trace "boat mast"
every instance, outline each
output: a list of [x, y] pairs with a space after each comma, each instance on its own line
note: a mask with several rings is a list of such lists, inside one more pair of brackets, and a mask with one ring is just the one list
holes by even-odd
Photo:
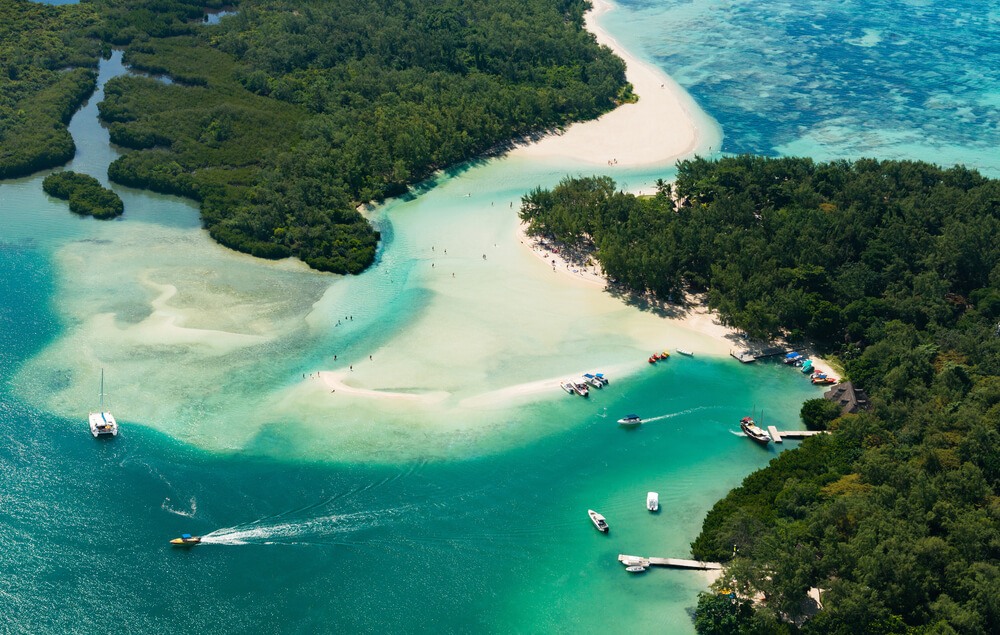
[[100, 411], [103, 412], [103, 392], [104, 376], [103, 367], [101, 370], [100, 399]]

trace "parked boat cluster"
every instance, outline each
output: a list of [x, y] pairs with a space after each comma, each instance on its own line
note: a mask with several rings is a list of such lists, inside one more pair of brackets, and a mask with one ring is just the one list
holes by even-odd
[[567, 380], [560, 382], [560, 386], [569, 394], [576, 394], [583, 397], [589, 397], [589, 387], [600, 389], [609, 384], [609, 380], [604, 373], [586, 373], [576, 378]]
[[838, 379], [827, 374], [816, 370], [811, 359], [793, 351], [786, 354], [783, 361], [787, 365], [798, 367], [803, 374], [809, 374], [811, 383], [815, 385], [830, 385], [838, 383]]
[[[610, 527], [605, 517], [591, 508], [587, 513], [591, 521], [599, 532], [605, 533], [609, 533]], [[648, 511], [654, 513], [659, 511], [659, 507], [658, 492], [649, 491], [646, 497], [646, 507]], [[645, 571], [649, 565], [649, 561], [638, 561], [634, 562], [626, 563], [626, 571], [633, 573], [640, 573]]]

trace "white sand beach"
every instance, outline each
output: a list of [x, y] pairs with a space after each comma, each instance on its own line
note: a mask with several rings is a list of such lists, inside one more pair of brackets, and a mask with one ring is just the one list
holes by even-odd
[[578, 160], [588, 164], [618, 167], [630, 167], [671, 163], [674, 159], [697, 152], [705, 153], [721, 144], [721, 129], [676, 82], [663, 72], [638, 58], [620, 45], [600, 23], [600, 17], [616, 7], [608, 0], [593, 0], [594, 8], [585, 15], [586, 29], [595, 35], [597, 42], [608, 47], [626, 62], [626, 76], [639, 98], [638, 102], [625, 104], [593, 121], [573, 124], [560, 134], [544, 138], [538, 142], [515, 149], [510, 155], [534, 158]]

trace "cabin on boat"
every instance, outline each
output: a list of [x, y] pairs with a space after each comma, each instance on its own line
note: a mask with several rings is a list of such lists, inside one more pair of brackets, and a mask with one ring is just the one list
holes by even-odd
[[824, 398], [838, 404], [841, 408], [842, 414], [854, 414], [858, 412], [868, 410], [870, 407], [867, 394], [862, 389], [854, 387], [852, 382], [848, 381], [836, 386], [824, 394]]

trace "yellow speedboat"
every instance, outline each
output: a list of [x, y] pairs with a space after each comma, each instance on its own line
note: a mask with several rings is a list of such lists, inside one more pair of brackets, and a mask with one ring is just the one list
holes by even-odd
[[201, 536], [193, 536], [190, 534], [182, 534], [181, 537], [170, 540], [170, 544], [176, 546], [190, 546], [201, 543]]

